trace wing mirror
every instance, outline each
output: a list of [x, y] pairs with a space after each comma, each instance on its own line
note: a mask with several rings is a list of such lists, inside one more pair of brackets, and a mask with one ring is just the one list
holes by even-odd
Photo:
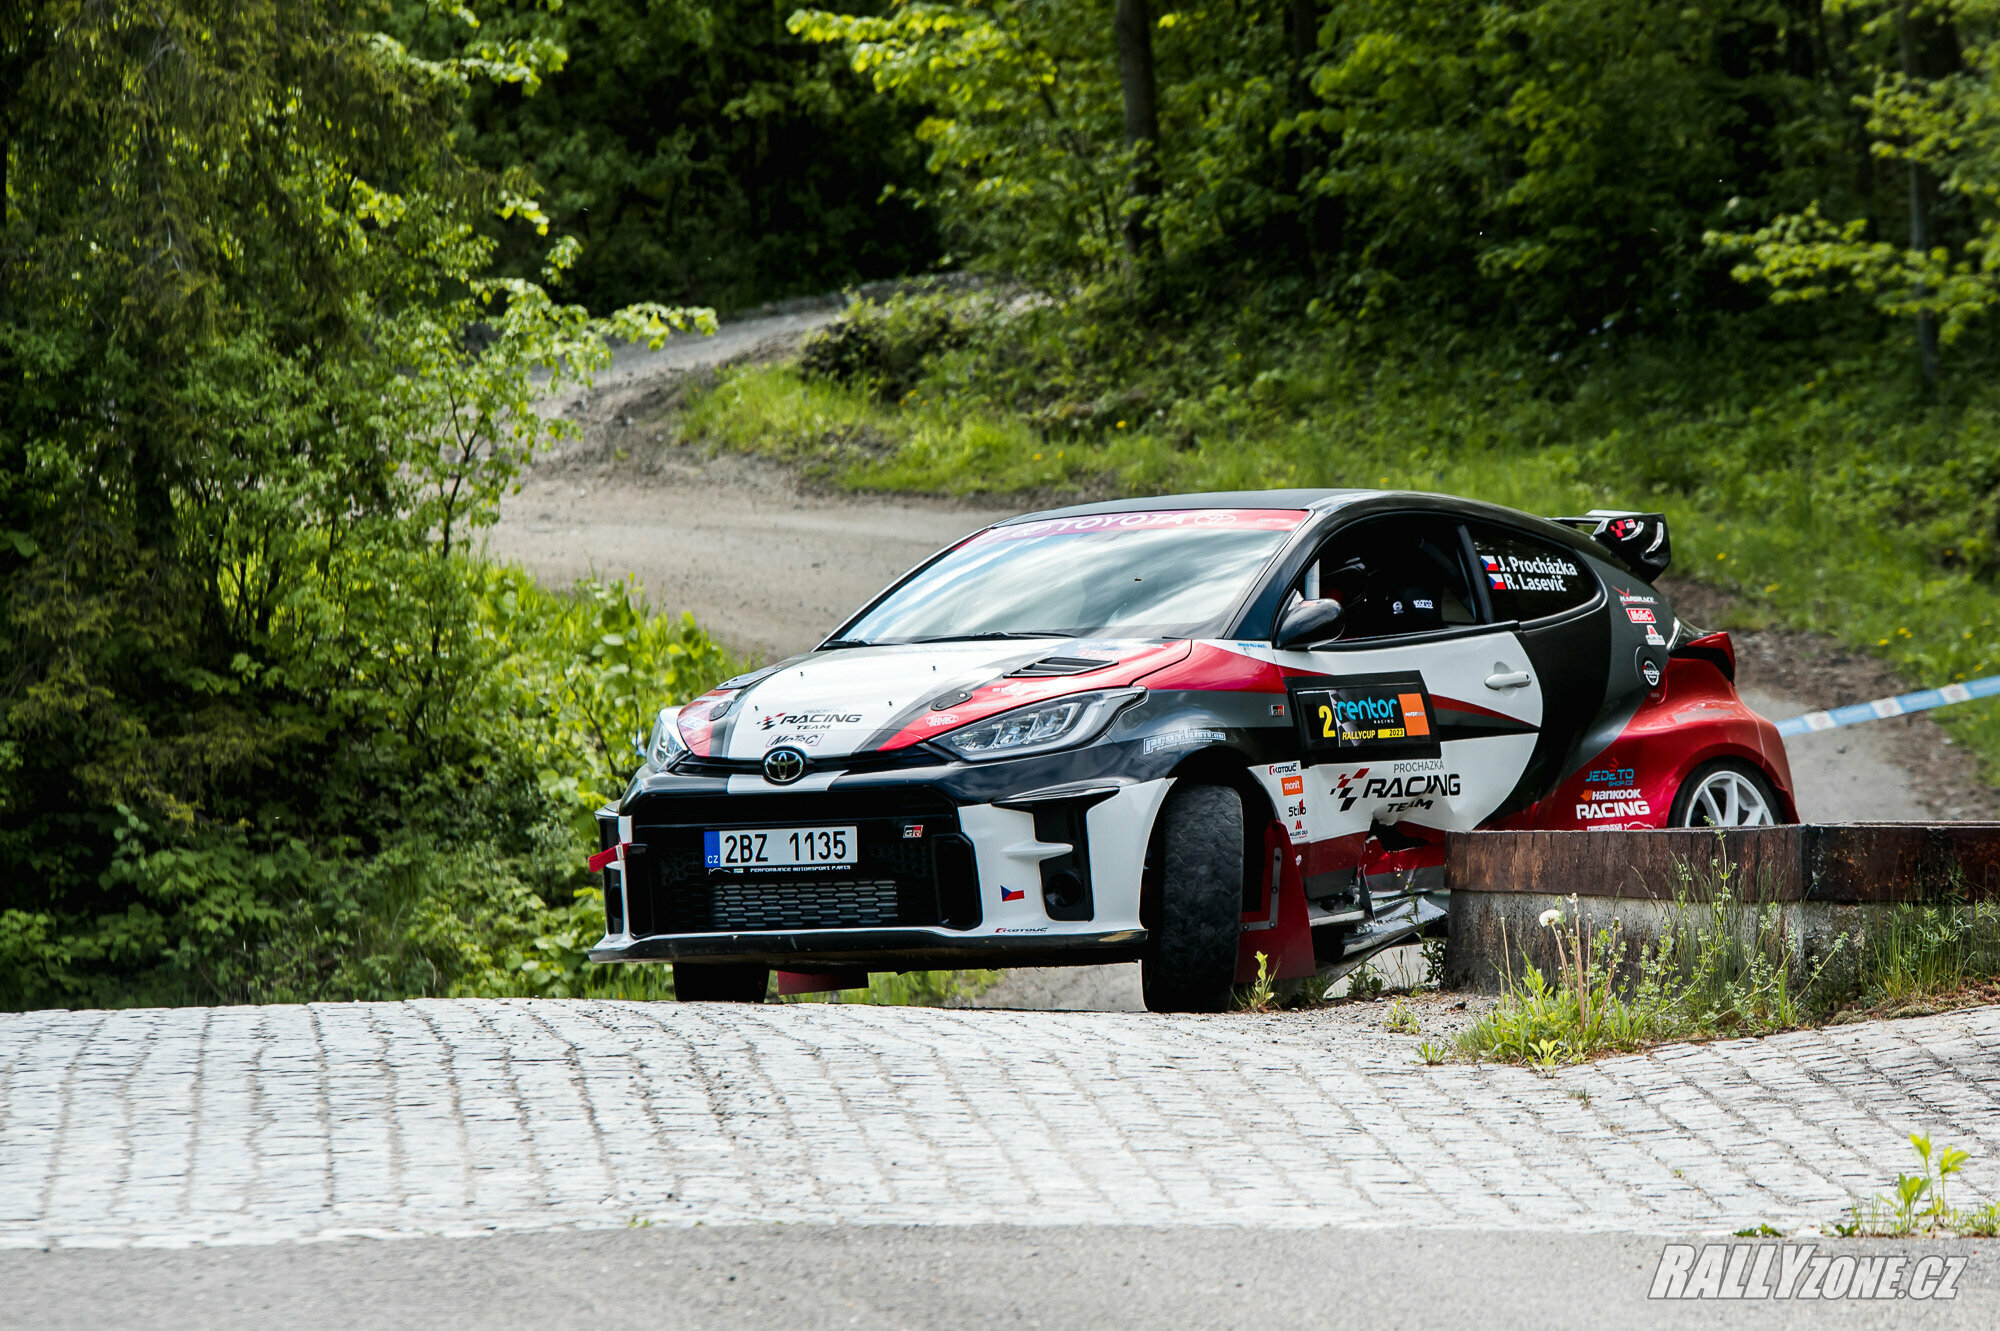
[[1290, 608], [1281, 619], [1274, 637], [1274, 646], [1281, 650], [1295, 649], [1336, 637], [1340, 632], [1345, 612], [1341, 602], [1330, 598], [1302, 601]]

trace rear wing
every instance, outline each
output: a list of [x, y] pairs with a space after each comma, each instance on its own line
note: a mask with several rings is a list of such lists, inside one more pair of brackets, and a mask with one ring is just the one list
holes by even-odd
[[1666, 571], [1671, 559], [1671, 541], [1664, 514], [1605, 510], [1593, 510], [1581, 517], [1558, 517], [1552, 520], [1584, 531], [1636, 575], [1651, 582]]

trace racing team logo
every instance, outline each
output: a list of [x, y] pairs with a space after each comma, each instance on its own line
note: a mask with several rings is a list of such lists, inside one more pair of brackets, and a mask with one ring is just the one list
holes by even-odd
[[1387, 806], [1390, 811], [1433, 807], [1433, 796], [1454, 798], [1462, 794], [1462, 777], [1456, 772], [1428, 772], [1409, 775], [1367, 778], [1368, 768], [1356, 769], [1351, 777], [1343, 775], [1333, 793], [1341, 799], [1340, 812], [1348, 812], [1360, 799], [1405, 801]]

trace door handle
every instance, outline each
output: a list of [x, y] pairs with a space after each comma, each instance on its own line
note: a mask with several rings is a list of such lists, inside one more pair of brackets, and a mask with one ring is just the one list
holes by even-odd
[[1498, 691], [1524, 687], [1532, 683], [1532, 678], [1526, 670], [1492, 674], [1484, 680], [1486, 687]]

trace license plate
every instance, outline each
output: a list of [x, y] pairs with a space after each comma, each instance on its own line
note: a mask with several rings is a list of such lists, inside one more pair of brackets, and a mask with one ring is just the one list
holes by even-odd
[[705, 866], [711, 870], [795, 869], [854, 865], [858, 846], [856, 826], [767, 829], [709, 830], [705, 832]]

